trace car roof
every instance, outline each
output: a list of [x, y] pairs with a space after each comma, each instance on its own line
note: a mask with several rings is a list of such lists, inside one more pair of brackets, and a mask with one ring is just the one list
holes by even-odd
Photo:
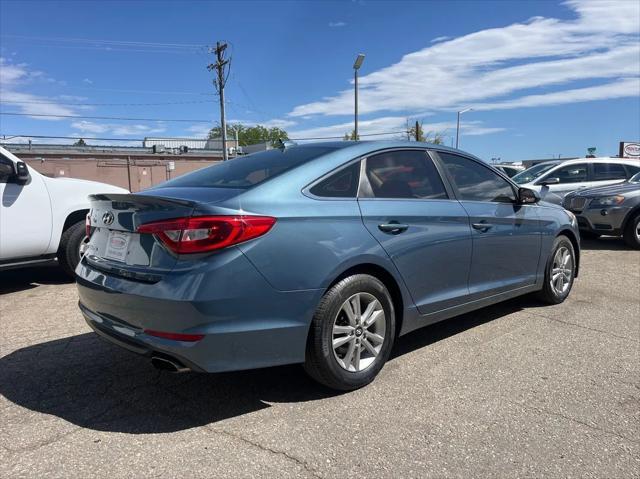
[[546, 165], [566, 165], [586, 163], [596, 163], [600, 162], [613, 163], [627, 164], [632, 163], [638, 163], [638, 160], [626, 158], [610, 157], [604, 157], [588, 158], [580, 158], [565, 160], [554, 160], [537, 163], [531, 166]]
[[477, 159], [483, 161], [474, 155], [465, 151], [440, 144], [402, 140], [368, 140], [350, 141], [341, 141], [313, 142], [301, 143], [290, 146], [292, 148], [310, 146], [320, 146], [330, 148], [345, 150], [351, 150], [355, 155], [360, 155], [379, 150], [393, 148], [423, 148], [458, 154]]

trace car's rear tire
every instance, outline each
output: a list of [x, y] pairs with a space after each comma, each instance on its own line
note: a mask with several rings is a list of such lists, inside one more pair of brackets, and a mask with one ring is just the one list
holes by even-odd
[[635, 216], [629, 219], [625, 227], [623, 234], [624, 241], [631, 247], [636, 249], [640, 249], [640, 213], [636, 213]]
[[59, 264], [66, 273], [73, 278], [75, 277], [74, 271], [80, 260], [80, 250], [85, 239], [85, 220], [73, 224], [66, 229], [62, 234], [57, 256]]
[[539, 300], [549, 304], [558, 304], [563, 302], [568, 296], [572, 288], [575, 277], [576, 265], [575, 251], [572, 242], [565, 235], [560, 235], [555, 240], [545, 267], [544, 283], [542, 290], [538, 292], [537, 296]]
[[307, 342], [305, 368], [306, 372], [317, 381], [333, 389], [345, 391], [354, 390], [364, 386], [371, 382], [381, 370], [390, 355], [395, 335], [395, 313], [392, 299], [385, 285], [375, 277], [364, 274], [356, 274], [340, 281], [328, 290], [323, 297], [313, 318]]

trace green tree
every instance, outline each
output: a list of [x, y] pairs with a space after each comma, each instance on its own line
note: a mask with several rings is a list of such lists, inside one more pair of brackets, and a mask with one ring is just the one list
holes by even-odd
[[85, 139], [81, 138], [72, 145], [74, 146], [87, 146], [87, 143], [83, 140]]
[[[273, 147], [279, 139], [285, 140], [289, 139], [288, 133], [283, 129], [276, 127], [267, 127], [260, 125], [248, 126], [239, 123], [227, 125], [227, 140], [235, 140], [237, 134], [240, 146], [244, 146], [266, 142], [270, 142]], [[222, 135], [222, 130], [220, 126], [216, 126], [210, 130], [208, 137], [212, 139], [220, 139]]]
[[[444, 137], [443, 133], [439, 132], [426, 132], [424, 131], [422, 122], [415, 124], [408, 129], [407, 133], [407, 137], [411, 140], [416, 140], [421, 142], [425, 142], [435, 144], [444, 144]], [[417, 128], [417, 136], [416, 133], [416, 126]]]
[[359, 136], [356, 136], [355, 130], [352, 130], [351, 133], [346, 132], [343, 138], [344, 141], [352, 141], [359, 140]]

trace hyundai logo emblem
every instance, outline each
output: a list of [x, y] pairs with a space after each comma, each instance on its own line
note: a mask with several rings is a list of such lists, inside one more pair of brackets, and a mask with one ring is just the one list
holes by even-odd
[[107, 226], [111, 225], [114, 221], [114, 215], [110, 211], [105, 213], [104, 213], [102, 217], [102, 222]]

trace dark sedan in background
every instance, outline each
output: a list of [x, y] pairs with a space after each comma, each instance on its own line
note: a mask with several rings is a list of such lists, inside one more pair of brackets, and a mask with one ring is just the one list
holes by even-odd
[[579, 190], [571, 193], [565, 197], [563, 206], [574, 213], [577, 217], [581, 235], [586, 238], [596, 238], [602, 235], [622, 236], [629, 246], [640, 249], [640, 172], [627, 181], [617, 184]]

